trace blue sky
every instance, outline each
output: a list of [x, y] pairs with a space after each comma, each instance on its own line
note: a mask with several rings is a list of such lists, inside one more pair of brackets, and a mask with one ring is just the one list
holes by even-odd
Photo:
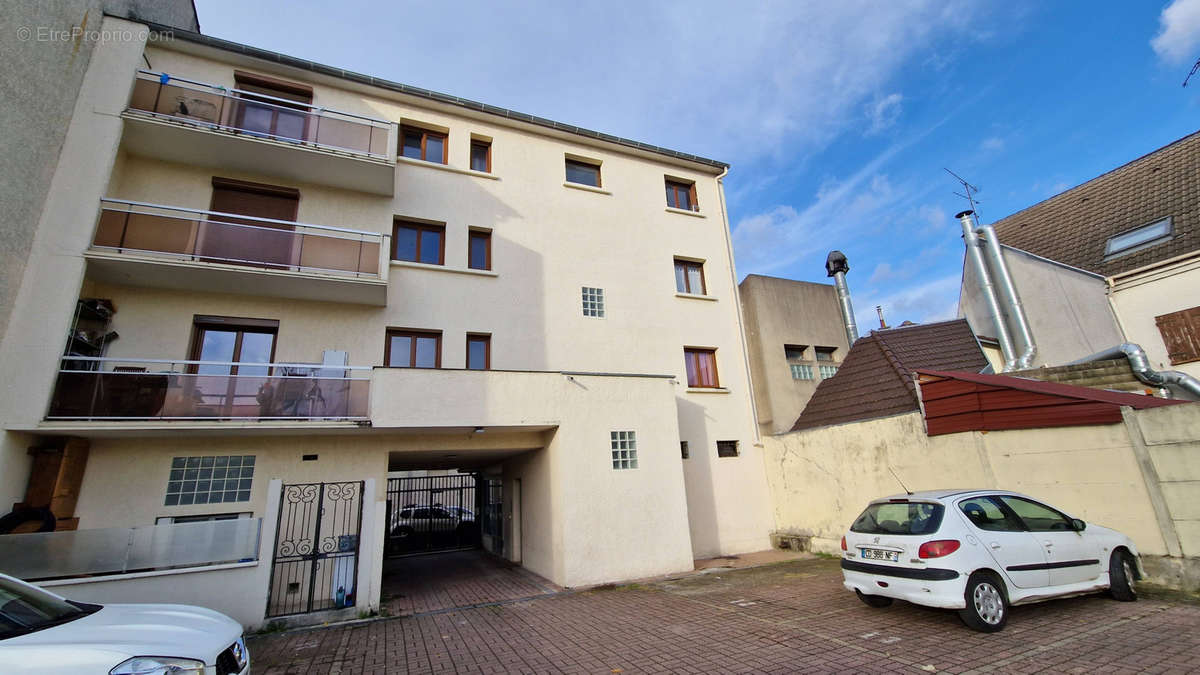
[[878, 325], [873, 306], [882, 305], [889, 323], [949, 318], [955, 314], [962, 258], [956, 213], [965, 207], [945, 166], [981, 187], [979, 212], [985, 222], [999, 219], [1200, 129], [1200, 78], [1186, 89], [1179, 86], [1200, 53], [1200, 0], [1112, 2], [798, 1], [742, 3], [700, 1], [510, 2], [422, 3], [196, 0], [203, 33], [732, 163], [726, 185], [739, 279], [750, 272], [825, 283], [824, 258], [833, 247], [846, 253], [853, 269], [848, 277], [861, 329]]

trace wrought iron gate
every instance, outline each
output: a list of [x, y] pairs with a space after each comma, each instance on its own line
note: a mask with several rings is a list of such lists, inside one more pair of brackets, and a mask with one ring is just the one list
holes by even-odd
[[392, 478], [388, 479], [386, 555], [393, 556], [439, 551], [456, 550], [478, 547], [480, 542], [479, 477], [469, 474], [448, 474], [444, 475]]
[[364, 482], [289, 484], [282, 487], [267, 611], [267, 617], [304, 613], [353, 606], [357, 585], [358, 555]]

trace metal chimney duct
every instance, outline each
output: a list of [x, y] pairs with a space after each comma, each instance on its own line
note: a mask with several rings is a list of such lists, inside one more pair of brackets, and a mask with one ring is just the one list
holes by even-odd
[[859, 336], [845, 275], [850, 269], [845, 255], [839, 251], [835, 250], [828, 254], [826, 264], [827, 276], [834, 278], [837, 293], [841, 306], [848, 341], [848, 345], [852, 346]]
[[973, 218], [973, 211], [967, 210], [956, 215], [962, 224], [963, 236], [969, 262], [975, 270], [977, 276], [996, 330], [998, 339], [1005, 362], [1003, 372], [1015, 370], [1017, 360], [1012, 337], [1005, 322], [989, 270], [982, 253]]
[[1037, 346], [1019, 296], [1004, 258], [1000, 243], [994, 229], [991, 225], [976, 224], [976, 233], [983, 235], [986, 246], [987, 257], [990, 262], [1003, 301], [1007, 306], [1009, 316], [1015, 325], [1016, 336], [1021, 353], [1016, 357], [1016, 369], [1021, 370], [1032, 368], [1037, 351]]

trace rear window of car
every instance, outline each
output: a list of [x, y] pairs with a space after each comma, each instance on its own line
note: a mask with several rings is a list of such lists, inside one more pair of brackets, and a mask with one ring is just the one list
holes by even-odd
[[941, 504], [925, 502], [886, 502], [869, 505], [850, 528], [853, 533], [872, 534], [920, 535], [931, 534], [937, 531], [943, 518], [944, 509]]

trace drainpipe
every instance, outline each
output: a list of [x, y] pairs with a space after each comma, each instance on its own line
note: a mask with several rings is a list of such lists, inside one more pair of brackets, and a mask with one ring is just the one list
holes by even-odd
[[1126, 357], [1134, 374], [1141, 382], [1157, 387], [1173, 385], [1200, 399], [1200, 380], [1180, 371], [1156, 371], [1151, 368], [1149, 359], [1140, 345], [1132, 343], [1124, 343], [1072, 362], [1065, 365], [1075, 365], [1103, 360]]
[[981, 251], [981, 247], [978, 237], [975, 233], [975, 225], [972, 217], [973, 211], [969, 210], [956, 215], [962, 225], [964, 241], [969, 262], [975, 270], [990, 313], [993, 320], [1001, 350], [1005, 361], [1003, 372], [1009, 372], [1016, 368], [1017, 358], [1012, 337], [1004, 320], [1001, 309], [991, 277]]
[[835, 250], [828, 254], [826, 264], [827, 276], [835, 278], [836, 291], [843, 315], [848, 344], [851, 348], [859, 336], [845, 275], [850, 269], [845, 255], [839, 251]]
[[[1032, 368], [1037, 351], [1037, 346], [1019, 296], [1004, 258], [1000, 243], [992, 225], [977, 224], [975, 232], [983, 235], [986, 245], [986, 251], [991, 263], [991, 270], [996, 274], [996, 282], [1003, 300], [1009, 310], [1010, 317], [1016, 324], [1016, 337], [1020, 344], [1021, 352], [1016, 359], [1016, 369], [1021, 370]], [[964, 217], [970, 219], [970, 214]]]

